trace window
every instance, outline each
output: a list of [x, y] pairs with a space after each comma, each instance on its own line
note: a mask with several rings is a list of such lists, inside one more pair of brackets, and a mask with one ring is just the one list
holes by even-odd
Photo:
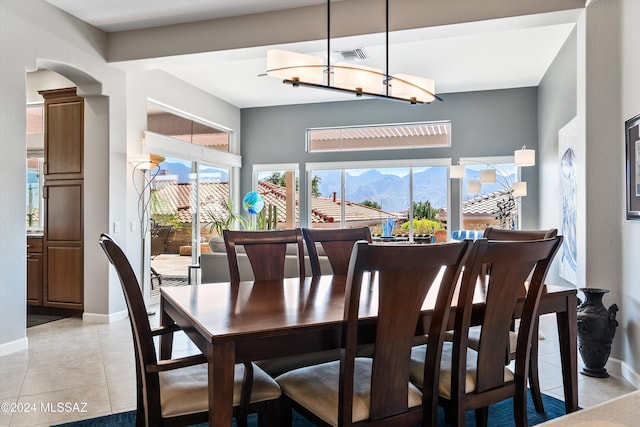
[[43, 228], [42, 208], [43, 204], [42, 190], [43, 179], [42, 168], [44, 159], [41, 157], [28, 157], [26, 163], [26, 205], [27, 209], [26, 224], [28, 231], [41, 231]]
[[224, 152], [229, 152], [229, 145], [230, 135], [228, 131], [218, 129], [212, 126], [187, 118], [178, 115], [154, 105], [147, 105], [147, 129], [152, 132], [177, 139], [197, 145]]
[[[462, 230], [483, 230], [489, 226], [511, 229], [518, 229], [520, 221], [520, 204], [519, 197], [514, 197], [513, 184], [518, 181], [518, 172], [511, 157], [502, 157], [498, 158], [469, 158], [460, 160], [460, 164], [465, 166], [465, 176], [461, 181], [462, 223]], [[484, 182], [483, 171], [489, 171], [491, 176], [495, 171], [495, 182]]]
[[439, 240], [446, 240], [446, 211], [448, 204], [449, 186], [447, 177], [448, 159], [444, 160], [409, 160], [374, 162], [355, 162], [347, 164], [308, 164], [309, 182], [315, 183], [316, 192], [310, 192], [310, 226], [316, 228], [325, 227], [332, 228], [369, 226], [374, 237], [382, 236], [382, 222], [391, 219], [393, 223], [393, 236], [408, 240], [431, 242], [437, 233]]
[[[276, 221], [276, 227], [288, 229], [299, 227], [299, 178], [298, 174], [299, 166], [295, 164], [279, 165], [254, 165], [254, 181], [253, 188], [263, 197], [265, 205], [263, 215], [268, 215], [269, 209], [271, 209], [272, 214]], [[260, 224], [256, 222], [257, 228], [261, 228]]]
[[319, 128], [307, 130], [307, 152], [347, 151], [406, 148], [445, 147], [450, 146], [451, 123], [447, 121], [437, 122], [413, 123], [372, 126], [361, 126], [334, 128]]
[[27, 135], [38, 134], [42, 134], [44, 131], [43, 106], [42, 102], [37, 104], [28, 105], [26, 109], [26, 131]]

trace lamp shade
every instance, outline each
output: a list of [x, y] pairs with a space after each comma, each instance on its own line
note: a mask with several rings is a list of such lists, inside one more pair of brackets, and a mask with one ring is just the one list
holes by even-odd
[[342, 62], [333, 65], [333, 86], [353, 90], [360, 92], [378, 93], [382, 90], [384, 77], [384, 73], [380, 70], [376, 68]]
[[481, 182], [478, 180], [469, 180], [467, 183], [467, 191], [468, 193], [477, 194], [481, 192]]
[[466, 169], [464, 165], [452, 165], [450, 168], [450, 178], [455, 179], [461, 179], [465, 177]]
[[523, 181], [513, 182], [513, 196], [516, 197], [522, 197], [527, 195], [527, 183]]
[[491, 168], [490, 169], [486, 169], [480, 170], [480, 182], [483, 183], [495, 183], [496, 181], [496, 170]]
[[432, 102], [435, 98], [435, 84], [434, 80], [414, 76], [406, 74], [393, 74], [391, 81], [391, 93], [394, 97], [405, 98], [409, 99], [414, 98], [418, 101], [427, 103]]
[[322, 83], [324, 79], [324, 70], [322, 58], [318, 57], [279, 49], [272, 49], [267, 51], [267, 75], [273, 77], [277, 77], [290, 80], [297, 80], [310, 83]]
[[535, 150], [531, 149], [527, 149], [523, 147], [523, 148], [514, 152], [514, 162], [516, 166], [524, 167], [531, 166], [535, 166]]

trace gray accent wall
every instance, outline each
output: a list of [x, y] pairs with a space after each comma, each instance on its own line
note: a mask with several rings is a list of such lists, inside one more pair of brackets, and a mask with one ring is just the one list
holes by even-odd
[[[577, 31], [574, 29], [549, 68], [538, 88], [538, 113], [539, 139], [538, 163], [540, 194], [538, 208], [541, 228], [557, 228], [561, 231], [560, 191], [559, 187], [560, 177], [559, 149], [558, 144], [558, 131], [577, 116]], [[549, 282], [569, 286], [574, 286], [560, 277], [558, 271], [558, 263], [554, 262], [547, 276]]]
[[[241, 180], [241, 195], [251, 190], [252, 164], [299, 163], [301, 188], [306, 187], [305, 164], [309, 162], [355, 161], [362, 160], [372, 161], [379, 160], [426, 158], [451, 158], [454, 165], [460, 157], [501, 156], [512, 155], [515, 150], [525, 145], [529, 148], [538, 148], [538, 111], [537, 88], [531, 87], [504, 90], [443, 94], [444, 101], [425, 105], [412, 105], [382, 100], [361, 100], [288, 106], [242, 109], [241, 114], [241, 151], [243, 164]], [[305, 152], [305, 133], [308, 128], [429, 121], [448, 120], [452, 123], [451, 147], [441, 148], [382, 150], [368, 152], [310, 153]], [[522, 199], [523, 228], [536, 228], [538, 224], [538, 168], [523, 168], [523, 177], [527, 182], [529, 195]], [[459, 228], [459, 186], [457, 180], [452, 182], [451, 201], [451, 230]], [[305, 88], [292, 88], [285, 86], [281, 90], [316, 90]], [[306, 212], [306, 200], [300, 200], [302, 212]], [[306, 221], [306, 214], [300, 221]]]

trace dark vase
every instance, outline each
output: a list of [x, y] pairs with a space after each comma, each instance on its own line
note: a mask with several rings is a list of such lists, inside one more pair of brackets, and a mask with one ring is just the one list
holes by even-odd
[[612, 341], [618, 324], [616, 317], [618, 309], [616, 304], [611, 305], [608, 309], [603, 305], [602, 300], [604, 294], [610, 292], [606, 289], [590, 288], [580, 288], [579, 290], [584, 293], [586, 300], [578, 305], [577, 310], [578, 348], [584, 364], [581, 373], [588, 376], [604, 378], [610, 376], [604, 367], [610, 354]]

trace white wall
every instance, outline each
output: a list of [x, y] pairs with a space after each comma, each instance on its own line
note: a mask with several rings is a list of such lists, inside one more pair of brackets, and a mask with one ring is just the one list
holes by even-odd
[[[179, 111], [188, 113], [192, 116], [232, 131], [232, 143], [239, 143], [240, 137], [240, 110], [232, 105], [226, 102], [171, 76], [160, 70], [134, 71], [127, 73], [127, 149], [129, 156], [143, 153], [142, 137], [147, 128], [147, 104], [149, 100]], [[132, 261], [135, 271], [140, 271], [140, 265], [141, 243], [137, 210], [137, 194], [131, 190], [128, 197], [129, 215], [129, 223], [122, 224], [128, 232], [128, 252], [130, 256], [136, 255]], [[149, 269], [145, 268], [145, 274], [144, 283], [150, 283]], [[127, 176], [131, 185], [132, 166], [128, 165]], [[136, 228], [132, 231], [131, 220]], [[179, 153], [174, 156], [179, 158]], [[146, 253], [150, 253], [148, 247]]]
[[[117, 177], [110, 180], [105, 172], [106, 167], [114, 168], [107, 160], [113, 151], [124, 151], [125, 95], [124, 73], [107, 65], [103, 58], [106, 42], [104, 34], [40, 0], [0, 1], [0, 79], [2, 86], [0, 101], [0, 139], [3, 149], [3, 173], [0, 181], [2, 232], [0, 243], [0, 300], [2, 304], [0, 312], [0, 355], [25, 348], [27, 344], [25, 331], [26, 301], [26, 242], [25, 220], [26, 210], [24, 201], [26, 137], [25, 132], [26, 72], [48, 67], [77, 84], [80, 95], [87, 97], [88, 121], [94, 125], [85, 131], [86, 145], [96, 149], [85, 150], [85, 163], [86, 201], [93, 203], [85, 206], [85, 211], [92, 218], [85, 222], [85, 305], [95, 313], [105, 315], [123, 308], [121, 292], [113, 276], [109, 278], [106, 260], [96, 243], [99, 232], [108, 227], [109, 213], [125, 210], [120, 198], [114, 196], [126, 191]], [[119, 298], [111, 299], [117, 291]]]
[[[618, 332], [622, 346], [621, 358], [629, 368], [637, 373], [640, 371], [640, 254], [640, 221], [628, 221], [624, 219], [625, 200], [621, 199], [619, 207], [619, 217], [622, 221], [621, 233], [620, 237], [621, 247], [620, 257], [622, 262], [621, 281], [621, 297], [623, 301], [623, 310], [619, 315], [620, 327]], [[637, 21], [640, 16], [640, 3], [636, 0], [620, 0], [619, 24], [621, 29], [620, 48], [621, 75], [620, 79], [621, 91], [621, 114], [616, 123], [621, 132], [616, 144], [622, 149], [624, 143], [623, 126], [624, 121], [640, 113], [640, 57], [638, 53], [638, 42], [640, 38], [640, 28]], [[620, 151], [618, 155], [617, 169], [624, 172], [624, 152]], [[625, 189], [625, 182], [624, 173], [618, 174], [616, 184], [621, 189]], [[636, 375], [635, 382], [640, 385], [640, 379]]]

